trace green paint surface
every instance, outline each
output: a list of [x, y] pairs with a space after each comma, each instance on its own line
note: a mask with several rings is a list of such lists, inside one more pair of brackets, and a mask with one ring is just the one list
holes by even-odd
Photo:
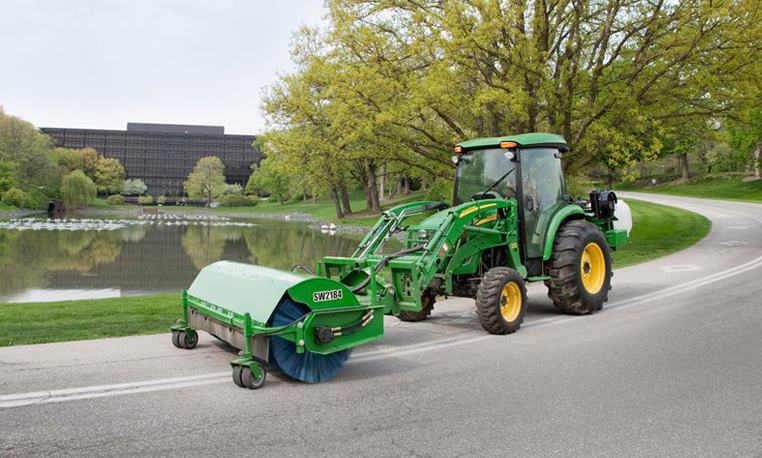
[[543, 144], [566, 144], [564, 138], [556, 134], [544, 133], [527, 133], [523, 134], [496, 137], [478, 138], [462, 142], [457, 145], [467, 149], [476, 148], [497, 147], [502, 142], [515, 142], [522, 146], [529, 146]]

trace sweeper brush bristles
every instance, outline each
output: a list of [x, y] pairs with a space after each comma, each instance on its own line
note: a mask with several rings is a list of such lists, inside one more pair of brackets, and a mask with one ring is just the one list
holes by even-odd
[[[279, 368], [288, 376], [306, 383], [316, 383], [328, 380], [336, 375], [346, 363], [352, 350], [345, 350], [325, 355], [321, 355], [307, 351], [298, 354], [294, 343], [274, 335], [270, 342], [270, 363]], [[287, 297], [282, 300], [273, 313], [270, 325], [274, 327], [286, 326], [310, 312], [308, 307], [294, 302]]]

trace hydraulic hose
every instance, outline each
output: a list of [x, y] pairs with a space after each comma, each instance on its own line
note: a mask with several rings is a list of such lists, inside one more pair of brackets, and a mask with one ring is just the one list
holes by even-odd
[[303, 264], [297, 264], [292, 267], [291, 272], [295, 272], [300, 269], [305, 271], [311, 275], [315, 275], [315, 272], [307, 266]]

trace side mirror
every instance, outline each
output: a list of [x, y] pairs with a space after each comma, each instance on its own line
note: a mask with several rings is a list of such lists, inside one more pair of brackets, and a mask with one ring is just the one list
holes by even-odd
[[531, 212], [535, 211], [535, 204], [534, 197], [531, 196], [527, 196], [525, 200], [525, 210], [527, 210]]
[[510, 161], [514, 161], [515, 157], [516, 157], [514, 152], [512, 151], [506, 151], [508, 152], [504, 153], [504, 157]]

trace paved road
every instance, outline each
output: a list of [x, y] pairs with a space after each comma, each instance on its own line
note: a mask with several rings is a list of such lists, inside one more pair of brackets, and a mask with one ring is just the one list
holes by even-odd
[[237, 388], [230, 382], [227, 364], [232, 350], [204, 337], [195, 351], [176, 350], [165, 335], [0, 348], [0, 456], [54, 455], [207, 456], [261, 455], [266, 456], [626, 456], [762, 456], [762, 205], [638, 194], [643, 199], [686, 208], [706, 215], [714, 223], [711, 233], [693, 248], [652, 262], [617, 270], [610, 301], [601, 313], [585, 317], [560, 316], [553, 309], [541, 284], [530, 286], [530, 311], [522, 331], [511, 336], [487, 336], [476, 322], [472, 301], [452, 300], [438, 304], [430, 322], [403, 324], [389, 317], [386, 339], [357, 350], [345, 370], [332, 382], [309, 386], [269, 375], [266, 387], [256, 392]]

